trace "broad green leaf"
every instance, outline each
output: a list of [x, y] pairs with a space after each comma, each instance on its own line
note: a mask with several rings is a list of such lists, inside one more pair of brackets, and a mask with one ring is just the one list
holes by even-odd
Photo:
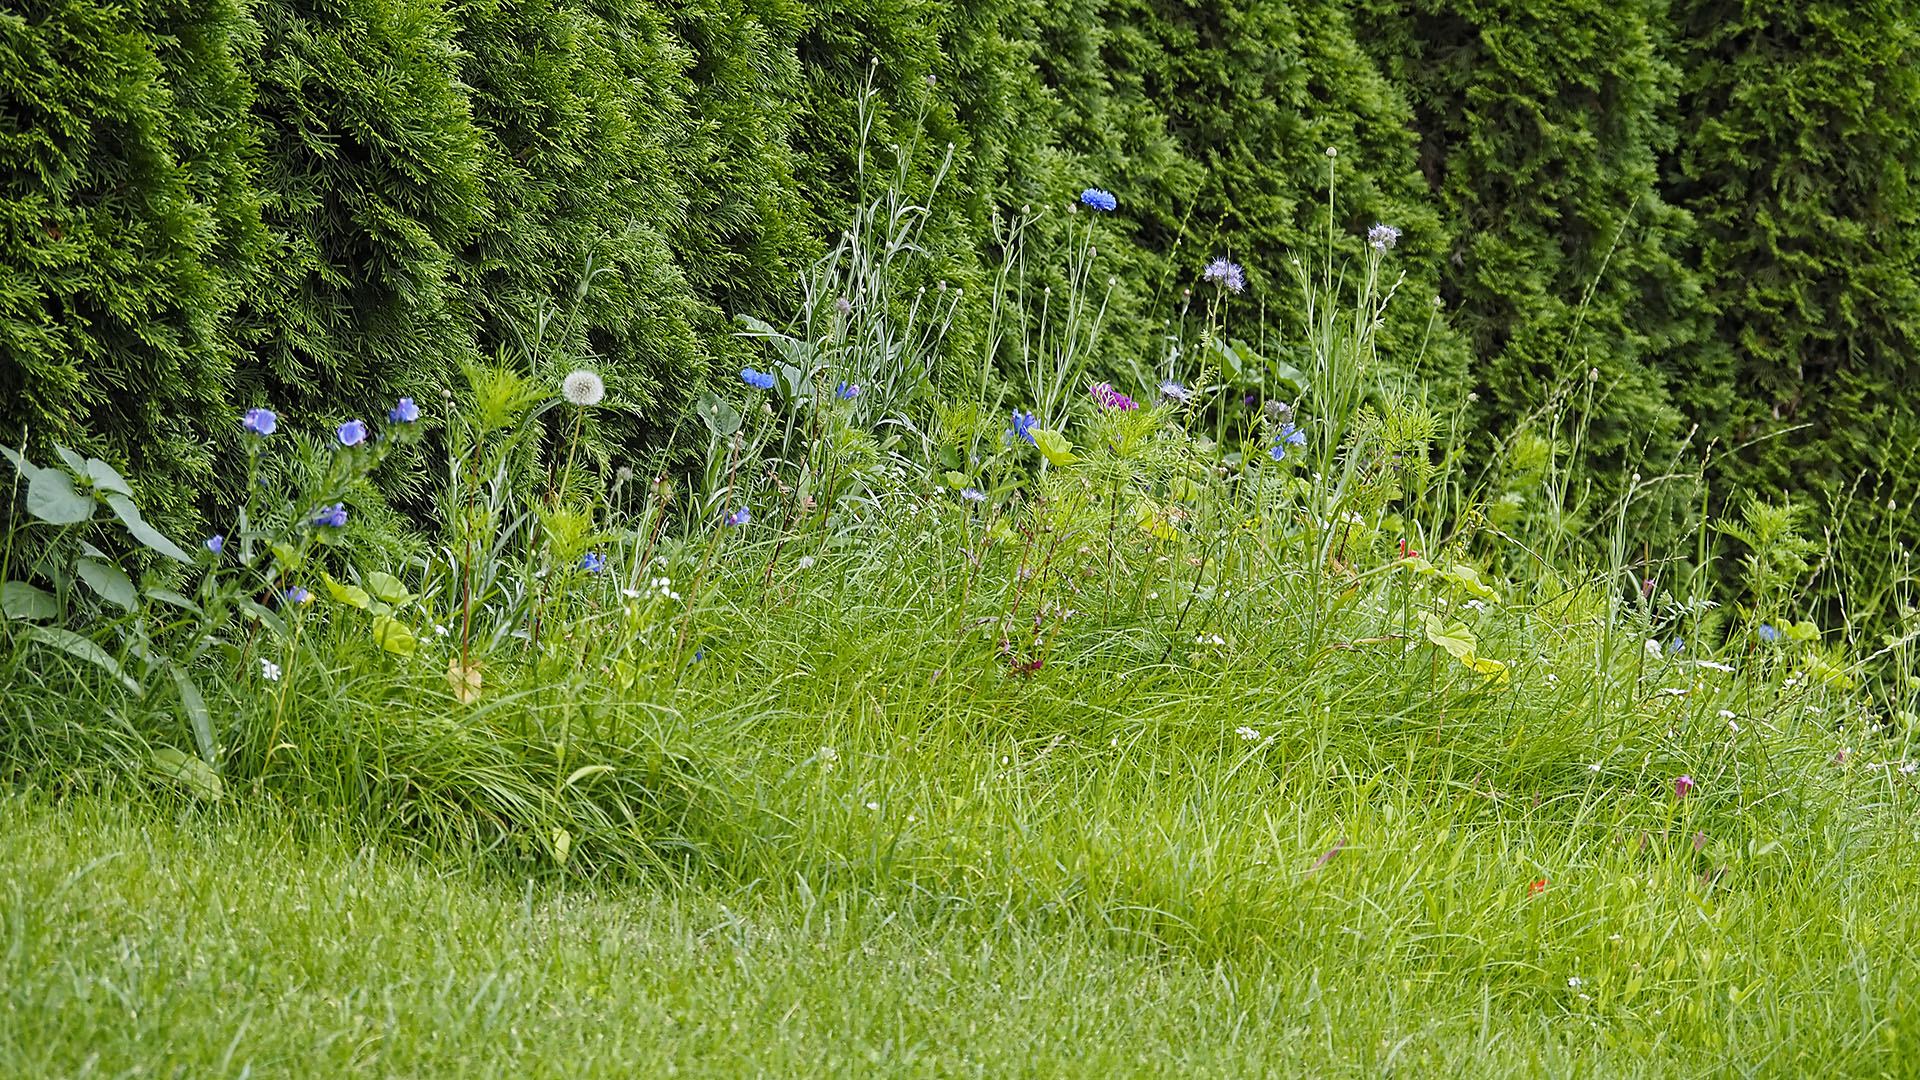
[[145, 591], [146, 597], [197, 614], [201, 612], [200, 606], [193, 599], [168, 589], [150, 588]]
[[54, 444], [53, 448], [58, 456], [67, 464], [75, 476], [83, 477], [87, 476], [86, 458], [68, 448], [58, 444]]
[[252, 615], [279, 637], [284, 638], [289, 634], [284, 619], [278, 614], [252, 600], [241, 600], [237, 606]]
[[74, 487], [71, 478], [63, 471], [53, 468], [37, 468], [30, 475], [26, 504], [27, 511], [39, 520], [58, 525], [76, 524], [88, 520], [92, 515], [93, 500], [79, 494]]
[[1426, 575], [1433, 575], [1439, 573], [1433, 564], [1422, 556], [1415, 555], [1399, 560], [1400, 564], [1419, 574]]
[[403, 623], [387, 615], [374, 615], [372, 622], [372, 630], [375, 641], [385, 650], [398, 655], [412, 656], [418, 646], [412, 631]]
[[1488, 658], [1475, 655], [1466, 661], [1468, 668], [1490, 679], [1504, 685], [1509, 681], [1510, 675], [1507, 665], [1502, 662]]
[[118, 566], [83, 558], [76, 563], [75, 570], [79, 577], [102, 598], [128, 611], [136, 610], [139, 603], [139, 592], [127, 575]]
[[737, 410], [710, 392], [703, 392], [696, 403], [695, 410], [716, 438], [724, 438], [731, 435], [738, 430], [741, 424], [741, 417]]
[[335, 580], [328, 574], [323, 573], [322, 578], [325, 587], [336, 602], [352, 606], [363, 610], [368, 609], [372, 599], [366, 591], [357, 586], [343, 584]]
[[390, 604], [403, 605], [412, 601], [414, 596], [397, 577], [380, 571], [372, 571], [362, 574], [362, 580], [373, 597]]
[[965, 487], [968, 478], [965, 474], [958, 471], [948, 471], [944, 473], [944, 478], [950, 488], [957, 489]]
[[1497, 594], [1492, 588], [1481, 580], [1478, 573], [1472, 566], [1456, 563], [1447, 570], [1446, 576], [1463, 587], [1469, 592], [1486, 600], [1497, 600]]
[[283, 569], [290, 571], [298, 570], [302, 563], [301, 555], [296, 548], [283, 542], [276, 542], [271, 545], [270, 549], [277, 561]]
[[99, 668], [116, 678], [136, 694], [144, 692], [139, 682], [124, 672], [117, 659], [92, 640], [63, 628], [29, 624], [24, 631], [24, 636], [47, 646], [58, 649]]
[[130, 497], [134, 494], [128, 482], [109, 464], [99, 459], [91, 458], [85, 460], [84, 470], [94, 487], [103, 491], [115, 492]]
[[1061, 433], [1048, 429], [1035, 428], [1030, 431], [1036, 445], [1047, 459], [1056, 466], [1064, 467], [1078, 460], [1073, 451], [1073, 443]]
[[1430, 613], [1423, 613], [1422, 618], [1427, 639], [1464, 663], [1470, 663], [1470, 658], [1474, 657], [1477, 647], [1477, 639], [1471, 630], [1462, 622], [1456, 621], [1447, 625]]
[[190, 676], [183, 668], [176, 664], [170, 666], [170, 673], [180, 697], [183, 710], [202, 760], [210, 766], [216, 764], [217, 752], [209, 712], [202, 694]]
[[223, 795], [223, 786], [220, 778], [206, 762], [174, 748], [167, 747], [154, 750], [151, 755], [151, 766], [156, 772], [182, 783], [196, 796], [211, 801], [219, 801]]
[[552, 835], [552, 844], [553, 854], [556, 864], [564, 866], [569, 857], [571, 845], [571, 835], [565, 828], [556, 828]]
[[7, 581], [0, 588], [0, 610], [8, 619], [29, 620], [35, 621], [57, 619], [60, 613], [59, 603], [55, 596], [25, 582]]
[[105, 497], [109, 505], [135, 539], [152, 550], [182, 563], [189, 564], [193, 562], [192, 557], [153, 527], [144, 521], [137, 506], [126, 496], [117, 492], [108, 492]]

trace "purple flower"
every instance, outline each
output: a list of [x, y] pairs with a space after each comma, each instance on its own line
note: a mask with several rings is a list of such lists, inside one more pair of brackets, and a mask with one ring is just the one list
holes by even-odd
[[307, 590], [297, 585], [287, 588], [282, 594], [283, 603], [296, 605], [309, 603], [312, 599], [312, 594]]
[[222, 554], [225, 539], [224, 535], [216, 534], [207, 538], [204, 543], [207, 550], [216, 555]]
[[858, 383], [840, 382], [835, 391], [836, 397], [842, 400], [851, 400], [858, 397], [862, 391]]
[[1216, 258], [1207, 264], [1203, 275], [1206, 280], [1212, 281], [1228, 291], [1237, 294], [1243, 291], [1245, 284], [1244, 272], [1241, 266], [1224, 258]]
[[1034, 445], [1035, 441], [1031, 432], [1037, 423], [1037, 417], [1032, 413], [1017, 409], [1013, 411], [1011, 435], [1025, 441], [1030, 445]]
[[775, 384], [775, 378], [772, 374], [758, 371], [751, 368], [741, 370], [740, 376], [743, 381], [753, 387], [763, 390], [771, 390]]
[[1367, 235], [1367, 242], [1375, 251], [1383, 253], [1395, 246], [1401, 234], [1398, 228], [1383, 224], [1376, 224], [1369, 231]]
[[1138, 408], [1138, 403], [1126, 395], [1114, 390], [1110, 384], [1103, 382], [1094, 384], [1089, 390], [1090, 394], [1101, 407], [1109, 410], [1128, 411]]
[[605, 555], [599, 552], [589, 552], [582, 557], [581, 564], [582, 569], [593, 574], [603, 574], [607, 571], [608, 565]]
[[354, 447], [364, 442], [368, 433], [367, 427], [361, 420], [353, 419], [339, 425], [337, 432], [338, 442], [345, 447]]
[[751, 520], [750, 510], [743, 505], [741, 508], [727, 515], [724, 520], [726, 525], [732, 527], [740, 527], [749, 524]]
[[833, 305], [837, 313], [843, 316], [849, 315], [852, 309], [852, 303], [846, 296], [842, 296], [835, 299]]
[[420, 413], [416, 403], [409, 397], [401, 397], [394, 408], [388, 411], [389, 422], [398, 424], [405, 423], [412, 423], [418, 420]]
[[1307, 438], [1295, 424], [1288, 422], [1282, 426], [1269, 453], [1275, 462], [1283, 461], [1287, 457], [1286, 446], [1303, 446]]
[[1684, 799], [1696, 785], [1690, 775], [1681, 775], [1674, 780], [1675, 799]]
[[336, 503], [331, 507], [323, 508], [312, 518], [315, 525], [331, 528], [339, 528], [344, 526], [348, 519], [348, 512], [342, 503]]
[[1168, 380], [1161, 383], [1158, 388], [1161, 396], [1169, 400], [1184, 403], [1191, 401], [1192, 392], [1176, 381]]
[[243, 418], [243, 428], [250, 433], [263, 438], [274, 433], [277, 426], [277, 416], [272, 410], [264, 408], [252, 408], [247, 411]]
[[965, 501], [979, 503], [983, 503], [987, 500], [987, 496], [982, 492], [974, 488], [963, 488], [959, 493], [959, 497]]
[[1113, 212], [1117, 207], [1117, 198], [1109, 192], [1096, 188], [1088, 188], [1079, 195], [1079, 202], [1093, 209], [1106, 212]]

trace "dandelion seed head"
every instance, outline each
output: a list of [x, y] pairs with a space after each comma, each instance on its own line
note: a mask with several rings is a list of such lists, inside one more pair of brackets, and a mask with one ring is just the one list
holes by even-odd
[[605, 394], [605, 385], [600, 376], [591, 370], [579, 369], [569, 373], [562, 381], [561, 388], [564, 399], [575, 406], [588, 407], [601, 403]]

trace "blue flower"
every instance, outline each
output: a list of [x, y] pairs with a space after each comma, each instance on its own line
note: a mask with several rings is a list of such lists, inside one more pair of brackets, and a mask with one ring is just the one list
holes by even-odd
[[1013, 413], [1011, 434], [1031, 445], [1035, 445], [1035, 440], [1031, 432], [1037, 423], [1037, 417], [1032, 413], [1016, 409]]
[[223, 552], [225, 538], [222, 534], [216, 534], [207, 538], [204, 543], [207, 550], [217, 556]]
[[416, 403], [409, 397], [401, 397], [394, 408], [388, 411], [388, 420], [393, 423], [412, 423], [418, 420], [420, 413]]
[[1770, 643], [1776, 642], [1780, 636], [1779, 632], [1776, 628], [1769, 624], [1761, 624], [1758, 628], [1757, 632], [1759, 637], [1765, 642]]
[[745, 383], [758, 389], [765, 390], [772, 389], [775, 384], [775, 378], [772, 374], [758, 371], [751, 368], [741, 370], [740, 377]]
[[1276, 436], [1275, 442], [1269, 452], [1275, 462], [1283, 461], [1287, 455], [1285, 447], [1305, 445], [1306, 435], [1294, 424], [1290, 422], [1283, 425]]
[[354, 447], [365, 441], [368, 433], [367, 426], [361, 421], [357, 419], [352, 419], [338, 426], [337, 435], [340, 444], [345, 447]]
[[293, 586], [286, 589], [282, 594], [283, 602], [289, 604], [306, 604], [312, 600], [312, 594], [307, 590], [298, 586]]
[[1244, 270], [1240, 265], [1223, 258], [1216, 258], [1207, 264], [1203, 275], [1207, 280], [1212, 281], [1229, 291], [1236, 294], [1242, 292], [1245, 286]]
[[1185, 403], [1191, 400], [1191, 391], [1176, 381], [1169, 380], [1161, 382], [1158, 388], [1161, 395], [1168, 400]]
[[339, 528], [344, 526], [348, 519], [348, 513], [343, 504], [337, 503], [330, 507], [321, 509], [313, 518], [313, 522], [317, 525], [330, 528]]
[[1670, 655], [1676, 656], [1684, 652], [1685, 648], [1685, 643], [1683, 638], [1677, 637], [1670, 642], [1668, 650]]
[[982, 492], [974, 488], [964, 488], [959, 492], [959, 496], [962, 500], [977, 503], [983, 503], [987, 500], [987, 496]]
[[599, 552], [589, 552], [582, 557], [581, 567], [588, 572], [596, 575], [606, 573], [608, 566], [605, 555]]
[[840, 382], [835, 391], [836, 397], [842, 400], [851, 400], [858, 397], [862, 391], [858, 383]]
[[750, 510], [744, 506], [739, 509], [727, 515], [724, 521], [727, 526], [736, 527], [745, 526], [751, 522]]
[[264, 408], [254, 408], [247, 411], [243, 418], [243, 428], [254, 435], [265, 437], [273, 434], [277, 426], [277, 415], [271, 410]]
[[1109, 192], [1096, 188], [1088, 188], [1080, 194], [1079, 201], [1083, 204], [1096, 210], [1111, 212], [1117, 208], [1117, 198]]
[[1376, 224], [1369, 231], [1367, 235], [1367, 243], [1377, 251], [1383, 253], [1395, 246], [1401, 234], [1398, 228], [1383, 224]]

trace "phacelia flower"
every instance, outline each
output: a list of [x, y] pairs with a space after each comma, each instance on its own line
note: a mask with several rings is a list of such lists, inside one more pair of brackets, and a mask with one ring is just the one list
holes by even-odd
[[775, 384], [775, 378], [772, 374], [758, 371], [751, 368], [745, 368], [740, 373], [741, 379], [750, 386], [763, 390], [772, 389]]
[[1384, 253], [1395, 246], [1401, 234], [1398, 228], [1383, 224], [1376, 224], [1368, 231], [1367, 238], [1368, 245], [1378, 252]]
[[587, 552], [581, 559], [581, 568], [592, 574], [603, 574], [607, 571], [608, 565], [605, 555], [599, 552]]
[[419, 408], [411, 397], [401, 397], [393, 409], [389, 410], [388, 415], [389, 422], [399, 424], [409, 424], [417, 421], [420, 414]]
[[1675, 799], [1684, 799], [1695, 787], [1697, 783], [1688, 775], [1681, 775], [1674, 780]]
[[837, 313], [843, 316], [849, 315], [852, 309], [852, 302], [846, 296], [842, 296], [835, 299], [833, 305]]
[[1191, 391], [1176, 381], [1168, 380], [1159, 384], [1158, 390], [1162, 397], [1168, 400], [1183, 403], [1190, 401], [1192, 396]]
[[1032, 413], [1016, 409], [1013, 413], [1011, 434], [1031, 445], [1036, 444], [1031, 430], [1037, 425], [1037, 417]]
[[242, 421], [244, 430], [263, 438], [274, 433], [277, 426], [277, 416], [272, 410], [264, 408], [251, 408], [245, 414]]
[[974, 488], [963, 488], [959, 493], [959, 497], [965, 501], [977, 503], [983, 503], [987, 500], [987, 496], [982, 492]]
[[590, 370], [580, 369], [570, 372], [562, 381], [561, 388], [564, 399], [574, 405], [584, 407], [596, 405], [605, 397], [605, 386], [600, 376]]
[[1244, 270], [1240, 265], [1223, 258], [1217, 258], [1208, 263], [1204, 271], [1205, 279], [1213, 282], [1228, 291], [1237, 294], [1243, 291], [1245, 284]]
[[301, 586], [292, 586], [282, 592], [282, 601], [287, 604], [298, 605], [309, 603], [312, 599], [312, 594]]
[[842, 382], [836, 387], [835, 396], [842, 400], [851, 400], [858, 397], [862, 392], [861, 387], [856, 383]]
[[366, 440], [368, 433], [367, 425], [360, 420], [354, 419], [341, 424], [337, 429], [338, 442], [345, 447], [351, 447], [359, 445]]
[[341, 528], [348, 522], [348, 513], [343, 504], [337, 503], [330, 507], [321, 509], [313, 518], [314, 524], [330, 528]]
[[1778, 630], [1770, 624], [1763, 624], [1758, 627], [1757, 632], [1762, 641], [1769, 643], [1776, 642], [1780, 635]]
[[750, 523], [751, 517], [749, 509], [744, 506], [728, 515], [724, 518], [726, 526], [737, 527], [745, 526]]
[[1093, 209], [1106, 212], [1111, 212], [1117, 209], [1117, 198], [1109, 192], [1096, 188], [1088, 188], [1079, 195], [1079, 202]]
[[222, 553], [225, 539], [224, 535], [216, 534], [207, 538], [204, 543], [207, 550], [213, 554], [218, 555]]
[[1102, 408], [1120, 411], [1130, 411], [1138, 408], [1138, 403], [1128, 396], [1113, 389], [1109, 383], [1101, 382], [1090, 387], [1089, 393]]
[[1288, 422], [1281, 427], [1269, 452], [1275, 462], [1284, 461], [1287, 455], [1286, 446], [1304, 446], [1307, 437], [1294, 423]]

